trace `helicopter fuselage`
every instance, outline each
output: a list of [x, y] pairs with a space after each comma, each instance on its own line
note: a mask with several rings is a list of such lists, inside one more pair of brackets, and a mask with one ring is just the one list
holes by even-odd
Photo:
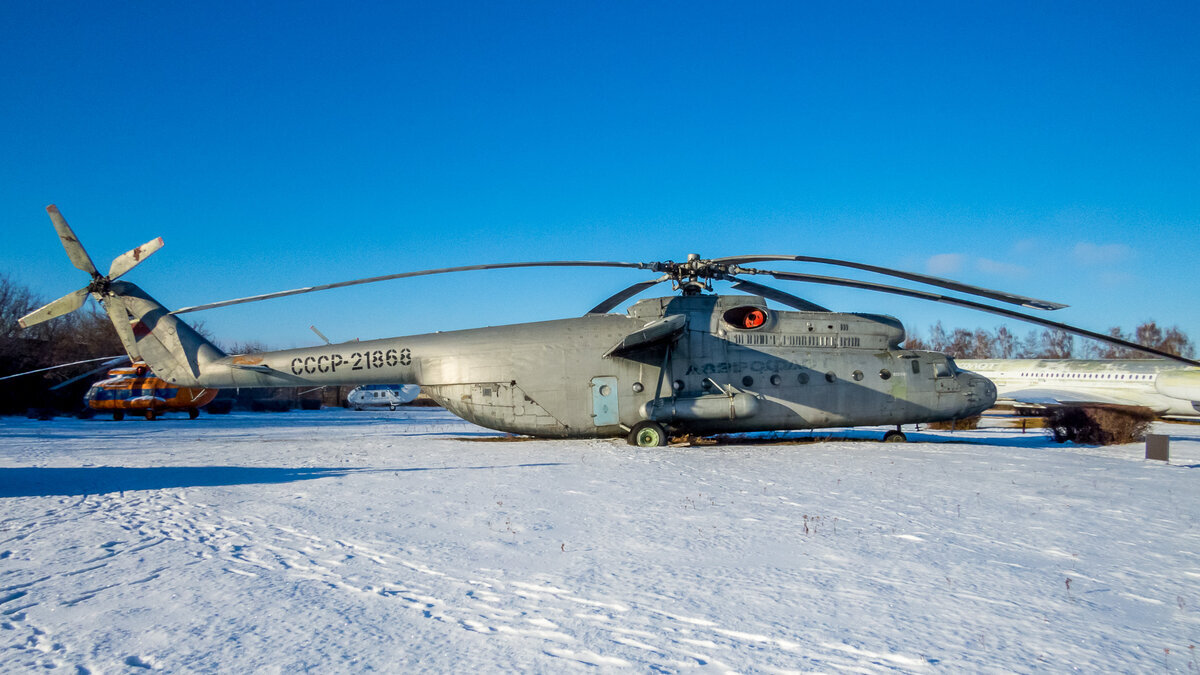
[[222, 358], [202, 366], [196, 383], [212, 387], [243, 387], [386, 383], [413, 383], [448, 410], [481, 426], [512, 433], [552, 437], [621, 436], [642, 420], [653, 420], [678, 433], [711, 433], [917, 423], [964, 418], [981, 412], [995, 401], [995, 388], [985, 378], [959, 370], [944, 354], [899, 349], [905, 333], [898, 320], [883, 315], [769, 310], [759, 297], [702, 295], [648, 299], [634, 304], [625, 315], [599, 314], [577, 318], [429, 334]]

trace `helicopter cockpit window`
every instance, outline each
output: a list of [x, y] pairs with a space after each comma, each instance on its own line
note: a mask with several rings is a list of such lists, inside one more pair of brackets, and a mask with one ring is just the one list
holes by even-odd
[[743, 329], [756, 329], [761, 327], [766, 323], [768, 316], [767, 311], [763, 308], [750, 306], [748, 307], [739, 307], [726, 311], [723, 316], [723, 320], [728, 324], [736, 328]]
[[935, 377], [940, 378], [947, 378], [952, 376], [952, 370], [948, 363], [934, 363]]

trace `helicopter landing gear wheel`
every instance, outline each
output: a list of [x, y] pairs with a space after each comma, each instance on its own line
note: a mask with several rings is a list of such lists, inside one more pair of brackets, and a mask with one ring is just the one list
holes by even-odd
[[152, 409], [147, 409], [144, 414], [147, 421], [151, 421], [155, 420], [157, 416], [156, 412]]
[[908, 441], [904, 433], [897, 429], [898, 430], [890, 430], [885, 433], [883, 438], [883, 442], [888, 443], [903, 443]]
[[113, 417], [114, 421], [122, 421], [126, 414], [122, 411], [117, 411], [113, 413]]
[[667, 434], [663, 427], [658, 423], [651, 421], [643, 421], [635, 425], [628, 436], [628, 440], [630, 444], [640, 447], [661, 447], [667, 445]]
[[199, 415], [199, 409], [193, 408], [188, 410], [189, 419], [197, 419]]
[[391, 411], [395, 411], [397, 407], [395, 404], [389, 404], [389, 410]]

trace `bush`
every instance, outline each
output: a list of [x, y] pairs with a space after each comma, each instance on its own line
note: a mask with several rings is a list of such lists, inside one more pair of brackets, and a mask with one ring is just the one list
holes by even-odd
[[969, 418], [956, 420], [942, 421], [930, 423], [926, 425], [928, 429], [935, 430], [968, 430], [978, 428], [982, 415], [977, 415]]
[[1147, 408], [1095, 406], [1057, 408], [1050, 410], [1046, 417], [1046, 424], [1057, 442], [1069, 441], [1087, 445], [1107, 445], [1131, 443], [1143, 440], [1154, 415]]

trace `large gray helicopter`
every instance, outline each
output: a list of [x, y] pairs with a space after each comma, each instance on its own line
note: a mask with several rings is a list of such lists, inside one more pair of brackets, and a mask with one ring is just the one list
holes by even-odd
[[[169, 311], [132, 283], [116, 280], [163, 245], [160, 238], [115, 258], [108, 274], [102, 276], [54, 205], [46, 208], [73, 265], [92, 276], [92, 283], [27, 315], [19, 321], [24, 327], [78, 310], [90, 293], [104, 306], [132, 360], [144, 360], [159, 378], [181, 386], [214, 388], [386, 384], [415, 384], [446, 409], [478, 425], [510, 433], [544, 437], [625, 437], [638, 446], [663, 446], [671, 435], [806, 429], [840, 426], [895, 425], [883, 440], [904, 440], [900, 425], [960, 419], [975, 415], [993, 405], [997, 390], [986, 377], [961, 370], [943, 353], [901, 349], [905, 330], [897, 319], [884, 315], [834, 312], [793, 295], [746, 279], [750, 275], [871, 290], [968, 307], [1073, 333], [1196, 365], [1200, 364], [1102, 334], [962, 298], [856, 280], [744, 267], [759, 261], [797, 261], [850, 267], [1036, 309], [1053, 310], [1066, 306], [928, 276], [840, 260], [802, 256], [758, 255], [705, 259], [693, 254], [684, 262], [545, 261], [491, 264], [417, 271], [292, 290]], [[182, 313], [390, 279], [475, 270], [569, 266], [646, 269], [660, 276], [631, 285], [603, 301], [582, 317], [242, 355], [227, 355], [176, 316]], [[623, 315], [608, 312], [656, 284], [671, 282], [680, 295], [638, 301]], [[728, 282], [748, 295], [711, 295], [713, 281]], [[767, 299], [795, 310], [770, 309]]]

